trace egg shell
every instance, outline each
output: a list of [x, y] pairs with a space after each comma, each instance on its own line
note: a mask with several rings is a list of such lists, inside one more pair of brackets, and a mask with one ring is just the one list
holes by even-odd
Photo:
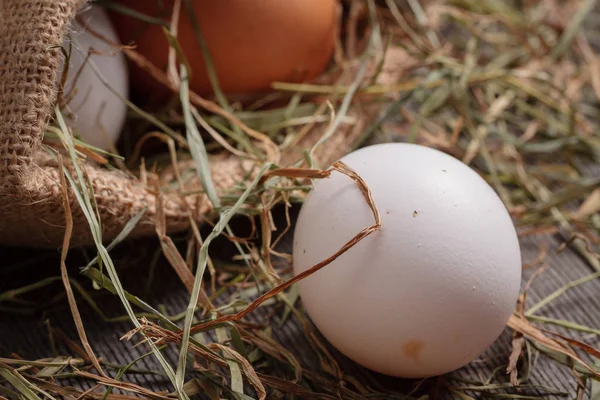
[[[86, 27], [114, 43], [119, 43], [118, 36], [105, 10], [97, 5], [82, 9], [78, 16], [84, 23], [85, 27], [75, 21], [63, 46], [68, 51], [70, 41], [73, 45], [69, 61], [68, 75], [65, 84], [65, 96], [75, 89], [74, 96], [69, 100], [67, 108], [63, 111], [67, 124], [87, 143], [105, 150], [111, 150], [118, 139], [126, 118], [127, 106], [124, 101], [111, 91], [111, 88], [125, 98], [128, 98], [128, 75], [127, 64], [123, 54], [99, 37], [88, 31]], [[108, 86], [104, 84], [91, 65], [93, 61], [102, 76], [107, 82]], [[61, 79], [64, 63], [62, 58], [57, 80]], [[94, 52], [87, 58], [91, 48]]]
[[[392, 143], [364, 147], [341, 159], [362, 177], [371, 191], [382, 218], [382, 229], [370, 235], [329, 265], [299, 283], [300, 295], [308, 314], [321, 333], [340, 351], [363, 366], [384, 374], [412, 378], [440, 375], [463, 366], [485, 351], [500, 335], [515, 306], [520, 287], [521, 259], [517, 235], [510, 216], [502, 202], [488, 183], [467, 165], [441, 151], [414, 144]], [[296, 224], [293, 251], [294, 270], [297, 275], [332, 255], [364, 228], [374, 223], [374, 217], [357, 185], [346, 176], [334, 171], [329, 178], [317, 181], [302, 207]]]
[[[324, 70], [332, 56], [335, 41], [337, 0], [193, 0], [194, 16], [206, 42], [218, 77], [221, 90], [227, 94], [238, 95], [267, 91], [274, 81], [300, 82], [314, 78]], [[165, 35], [160, 26], [147, 24], [139, 19], [115, 12], [111, 14], [123, 43], [135, 43], [136, 50], [156, 66], [164, 71], [167, 65], [169, 48]], [[183, 1], [177, 31], [177, 40], [189, 64], [192, 73], [190, 87], [195, 91], [204, 95], [213, 93], [202, 51], [195, 35], [191, 18]], [[138, 0], [119, 0], [123, 5], [150, 16], [160, 16], [168, 22], [171, 18], [174, 0], [163, 1], [164, 7], [159, 9], [156, 1]], [[154, 95], [165, 90], [146, 72], [133, 66], [136, 70], [132, 77], [136, 92]]]

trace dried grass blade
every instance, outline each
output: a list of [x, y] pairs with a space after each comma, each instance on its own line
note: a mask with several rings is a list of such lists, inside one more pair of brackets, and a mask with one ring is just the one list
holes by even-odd
[[386, 4], [399, 26], [412, 40], [415, 45], [420, 49], [427, 48], [427, 45], [423, 38], [416, 32], [414, 30], [406, 20], [403, 15], [395, 0], [386, 0]]
[[318, 169], [296, 168], [279, 168], [274, 170], [266, 172], [261, 180], [261, 184], [269, 178], [275, 176], [279, 177], [300, 178], [322, 179], [330, 176], [330, 171]]
[[166, 217], [164, 212], [163, 195], [159, 192], [157, 199], [155, 225], [155, 229], [160, 241], [160, 243], [163, 253], [188, 291], [191, 292], [193, 286], [194, 276], [179, 252], [171, 238], [166, 234]]
[[596, 3], [596, 0], [585, 0], [576, 13], [570, 22], [567, 28], [560, 38], [557, 44], [552, 51], [550, 55], [552, 60], [556, 60], [562, 56], [568, 49], [573, 40], [582, 27], [583, 21], [594, 7]]
[[[510, 378], [511, 384], [515, 387], [519, 386], [517, 364], [523, 350], [525, 344], [525, 340], [522, 333], [514, 330], [511, 344], [513, 348], [509, 357], [508, 364], [506, 371], [510, 374]], [[519, 297], [517, 304], [517, 311], [521, 317], [522, 315], [523, 317], [525, 304], [526, 292], [523, 292]]]
[[550, 303], [559, 297], [568, 290], [590, 281], [600, 278], [600, 272], [597, 272], [571, 282], [565, 285], [543, 299], [535, 305], [529, 308], [525, 314], [527, 317], [532, 315], [540, 309], [546, 305]]
[[88, 357], [96, 369], [101, 375], [106, 376], [88, 340], [86, 331], [84, 327], [71, 285], [67, 270], [66, 261], [67, 255], [69, 250], [71, 237], [73, 228], [73, 221], [68, 191], [64, 171], [64, 167], [62, 155], [58, 154], [58, 165], [61, 190], [63, 198], [63, 206], [66, 224], [63, 242], [61, 251], [60, 264], [61, 276], [67, 297], [70, 310], [81, 342]]
[[0, 302], [7, 302], [14, 301], [19, 296], [47, 286], [60, 279], [59, 277], [49, 277], [34, 283], [27, 285], [14, 289], [3, 291], [0, 295]]
[[551, 318], [535, 315], [526, 316], [527, 319], [540, 322], [554, 325], [561, 326], [565, 328], [575, 330], [580, 332], [589, 333], [600, 336], [600, 329], [595, 329], [591, 327], [583, 325], [569, 321]]
[[[119, 233], [111, 242], [107, 247], [106, 245], [106, 250], [110, 252], [114, 248], [128, 237], [145, 215], [147, 211], [146, 207], [125, 224], [124, 228]], [[90, 268], [98, 262], [99, 257], [95, 256], [81, 271], [84, 272]]]
[[211, 177], [207, 151], [191, 112], [190, 99], [189, 101], [188, 73], [185, 65], [181, 64], [180, 69], [181, 86], [180, 95], [183, 113], [186, 129], [186, 136], [197, 173], [200, 179], [203, 188], [212, 204], [216, 207], [220, 207], [220, 201]]
[[[188, 267], [185, 261], [176, 247], [172, 239], [168, 236], [160, 232], [158, 232], [163, 253], [188, 291], [191, 293], [193, 285], [194, 276]], [[206, 295], [204, 294], [201, 298], [201, 302], [204, 302]], [[205, 306], [208, 306], [205, 302]]]
[[0, 376], [1, 376], [12, 385], [28, 400], [42, 400], [30, 387], [35, 387], [16, 371], [12, 370], [5, 366], [0, 365]]
[[[361, 84], [363, 79], [367, 72], [370, 62], [369, 57], [364, 57], [361, 63], [355, 78], [342, 99], [342, 102], [334, 118], [330, 122], [330, 123], [319, 140], [313, 145], [309, 151], [310, 160], [313, 160], [316, 149], [326, 141], [335, 133], [341, 122], [343, 117], [347, 114], [350, 104]], [[369, 40], [369, 45], [367, 48], [367, 54], [372, 46], [375, 30]], [[310, 165], [311, 169], [314, 165]]]
[[544, 332], [560, 338], [567, 342], [573, 346], [580, 348], [589, 354], [596, 358], [600, 359], [600, 351], [592, 346], [575, 339], [570, 338], [552, 331], [542, 329], [540, 330]]
[[[222, 351], [225, 360], [229, 368], [230, 376], [230, 387], [233, 392], [240, 393], [244, 393], [244, 384], [242, 370], [240, 366], [236, 360], [229, 356], [228, 357], [226, 351]], [[215, 331], [218, 343], [214, 343], [209, 346], [216, 351], [222, 348], [218, 344], [226, 343], [229, 339], [226, 328], [224, 327], [218, 327]]]
[[82, 371], [76, 371], [75, 374], [86, 378], [94, 380], [104, 385], [116, 388], [122, 390], [143, 395], [148, 399], [159, 400], [172, 400], [171, 397], [156, 393], [135, 384], [127, 382], [122, 382], [112, 378], [108, 377], [99, 376], [88, 372]]
[[235, 362], [239, 364], [249, 381], [256, 391], [258, 395], [259, 400], [264, 400], [266, 397], [266, 390], [251, 364], [241, 355], [234, 350], [226, 346], [216, 343], [211, 346], [217, 348], [227, 355], [235, 360]]
[[[115, 380], [119, 380], [123, 375], [139, 361], [153, 354], [150, 352], [142, 355], [136, 358], [122, 368], [121, 367], [115, 377]], [[107, 391], [105, 393], [102, 399], [103, 400], [104, 400], [108, 399], [111, 394], [113, 390], [113, 387], [109, 387]]]
[[226, 149], [233, 154], [242, 158], [248, 158], [256, 161], [259, 159], [255, 156], [238, 150], [232, 146], [224, 139], [222, 135], [213, 128], [200, 114], [197, 109], [193, 108], [191, 110], [193, 115], [196, 120], [211, 136], [217, 142]]
[[596, 379], [600, 379], [600, 373], [584, 361], [574, 352], [569, 348], [552, 339], [551, 339], [546, 336], [538, 329], [525, 319], [517, 317], [516, 315], [512, 315], [508, 322], [508, 326], [512, 329], [522, 333], [525, 336], [547, 347], [552, 350], [557, 352], [579, 363], [593, 375]]
[[232, 391], [239, 393], [244, 393], [243, 377], [240, 365], [235, 361], [226, 358], [227, 363], [230, 371], [230, 386]]
[[171, 80], [177, 84], [180, 84], [179, 75], [178, 77], [177, 70], [176, 55], [179, 55], [188, 66], [189, 64], [183, 57], [183, 53], [178, 45], [177, 47], [172, 45], [173, 42], [177, 43], [176, 39], [177, 35], [179, 19], [181, 7], [181, 0], [175, 0], [171, 16], [169, 30], [167, 33], [167, 37], [170, 45], [169, 47], [168, 60], [167, 74]]
[[581, 205], [575, 214], [576, 218], [582, 219], [596, 213], [600, 212], [600, 188], [597, 188], [591, 193]]

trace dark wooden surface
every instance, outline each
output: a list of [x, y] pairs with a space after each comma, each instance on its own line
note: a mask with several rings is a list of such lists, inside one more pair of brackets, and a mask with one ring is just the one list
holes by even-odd
[[[52, 348], [48, 332], [49, 326], [63, 332], [77, 342], [77, 335], [64, 297], [58, 299], [56, 304], [32, 315], [23, 316], [0, 312], [0, 357], [16, 353], [27, 359], [35, 359], [57, 355], [76, 355], [57, 336], [55, 353]], [[170, 315], [184, 311], [189, 296], [165, 261], [159, 262], [150, 297], [145, 292], [144, 285], [151, 256], [139, 255], [157, 248], [157, 244], [153, 240], [123, 244], [114, 252], [126, 289], [148, 300], [155, 306], [164, 305]], [[570, 249], [560, 253], [555, 252], [563, 240], [556, 236], [525, 238], [521, 241], [523, 262], [527, 263], [538, 257], [540, 245], [547, 244], [549, 249], [548, 268], [536, 281], [529, 292], [528, 306], [534, 304], [565, 284], [594, 272], [592, 268]], [[59, 276], [59, 251], [41, 252], [2, 248], [2, 265], [0, 269], [0, 291], [15, 288], [48, 276]], [[107, 323], [81, 302], [82, 309], [92, 345], [99, 356], [115, 364], [126, 364], [146, 351], [143, 347], [136, 348], [118, 339], [133, 326], [129, 323]], [[539, 315], [564, 319], [593, 327], [600, 328], [600, 280], [595, 280], [568, 292], [550, 305], [540, 310]], [[454, 374], [475, 379], [485, 379], [499, 366], [505, 365], [510, 351], [510, 332], [505, 332], [485, 355]], [[577, 387], [570, 369], [540, 356], [529, 383], [567, 391], [573, 394]], [[274, 335], [308, 365], [316, 365], [305, 340], [302, 328], [292, 317], [282, 328], [274, 328]], [[129, 379], [142, 385], [160, 389], [170, 389], [165, 379], [148, 375], [131, 375]], [[111, 316], [124, 315], [124, 311], [113, 296], [100, 296], [100, 306]], [[405, 390], [415, 382], [378, 376], [378, 380], [388, 389]], [[356, 366], [334, 351], [345, 371], [362, 379], [370, 373]], [[38, 292], [38, 300], [49, 303], [62, 290], [59, 282], [47, 290]], [[568, 332], [559, 327], [551, 327], [556, 331], [578, 337], [595, 346], [600, 346], [599, 337], [591, 335], [578, 335], [572, 331]], [[84, 265], [85, 257], [80, 254], [72, 257], [69, 263], [72, 275], [77, 275], [77, 267]], [[160, 370], [150, 357], [140, 362], [139, 367]], [[270, 311], [265, 308], [257, 310], [249, 319], [259, 321]], [[282, 250], [291, 250], [291, 234], [281, 244]], [[523, 271], [523, 283], [536, 270], [532, 268]], [[221, 256], [231, 250], [221, 243], [215, 249], [220, 250]], [[176, 353], [167, 353], [175, 366]], [[82, 382], [69, 382], [78, 385]]]

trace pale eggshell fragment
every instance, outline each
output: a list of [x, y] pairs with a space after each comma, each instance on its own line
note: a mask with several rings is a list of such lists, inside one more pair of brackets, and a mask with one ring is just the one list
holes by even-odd
[[[329, 265], [299, 283], [301, 298], [311, 319], [326, 338], [345, 355], [366, 367], [384, 374], [412, 378], [439, 375], [464, 366], [483, 352], [498, 338], [515, 306], [520, 287], [521, 261], [519, 242], [510, 215], [493, 189], [471, 168], [443, 152], [419, 145], [395, 143], [375, 145], [358, 150], [341, 159], [363, 178], [370, 189], [382, 218], [383, 228], [365, 239]], [[362, 229], [374, 223], [373, 215], [356, 184], [346, 176], [334, 171], [330, 178], [317, 181], [302, 207], [296, 226], [293, 251], [295, 274], [300, 273], [335, 253]]]
[[[104, 150], [110, 150], [118, 139], [126, 117], [127, 106], [124, 101], [111, 91], [111, 88], [126, 99], [128, 95], [128, 78], [126, 61], [123, 54], [108, 43], [87, 30], [75, 21], [63, 46], [68, 52], [70, 42], [72, 42], [72, 49], [69, 61], [68, 77], [65, 85], [65, 97], [70, 93], [75, 93], [69, 101], [67, 109], [63, 111], [67, 124], [87, 143]], [[92, 31], [115, 43], [119, 42], [117, 34], [106, 12], [100, 6], [92, 6], [84, 9], [78, 16]], [[105, 85], [89, 63], [95, 64], [109, 87]], [[62, 59], [57, 79], [61, 79], [64, 63]], [[86, 63], [88, 54], [93, 48], [93, 52]]]

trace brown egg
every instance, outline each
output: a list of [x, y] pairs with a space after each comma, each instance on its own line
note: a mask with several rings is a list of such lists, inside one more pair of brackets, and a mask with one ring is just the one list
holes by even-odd
[[[247, 94], [268, 91], [273, 81], [302, 82], [315, 78], [322, 73], [330, 61], [334, 47], [337, 18], [337, 0], [192, 0], [196, 20], [208, 46], [221, 88], [226, 94]], [[168, 44], [161, 27], [113, 11], [111, 15], [123, 44], [136, 44], [137, 50], [164, 71], [168, 61]], [[191, 75], [190, 88], [203, 95], [212, 93], [202, 52], [194, 32], [193, 25], [183, 0], [179, 22], [177, 39], [190, 65]], [[119, 0], [123, 5], [147, 15], [160, 16], [166, 21], [170, 21], [174, 0], [164, 0], [162, 9], [158, 8], [156, 1], [142, 0]], [[134, 67], [132, 71], [133, 90], [139, 94], [148, 94], [160, 89], [156, 81], [145, 72]]]

